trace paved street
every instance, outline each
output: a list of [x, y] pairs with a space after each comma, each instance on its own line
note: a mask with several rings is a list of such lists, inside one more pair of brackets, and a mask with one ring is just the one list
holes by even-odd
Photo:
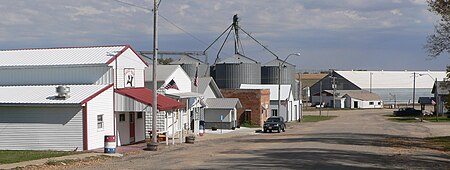
[[[291, 123], [285, 133], [257, 133], [250, 135], [221, 139], [200, 141], [193, 145], [176, 145], [162, 151], [154, 152], [145, 152], [85, 167], [77, 167], [81, 169], [277, 169], [405, 169], [450, 169], [450, 154], [428, 148], [420, 138], [438, 135], [450, 135], [450, 123], [398, 123], [384, 120], [383, 114], [390, 114], [391, 110], [360, 110], [358, 111], [338, 111], [328, 112], [328, 114], [340, 116], [332, 120], [314, 123]], [[309, 114], [318, 114], [318, 112], [310, 112]], [[324, 116], [327, 112], [322, 112]]]

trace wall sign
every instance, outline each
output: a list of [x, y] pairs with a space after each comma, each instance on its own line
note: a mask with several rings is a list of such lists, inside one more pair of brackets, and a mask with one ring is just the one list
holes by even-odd
[[125, 68], [124, 71], [124, 87], [134, 87], [135, 85], [135, 72], [134, 68]]

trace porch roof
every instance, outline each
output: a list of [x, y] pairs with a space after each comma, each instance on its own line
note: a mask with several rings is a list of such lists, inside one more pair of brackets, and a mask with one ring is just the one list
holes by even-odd
[[[153, 92], [150, 90], [146, 88], [124, 88], [120, 89], [115, 89], [116, 94], [117, 93], [131, 98], [142, 103], [153, 107], [152, 100], [152, 96]], [[157, 109], [161, 111], [165, 111], [169, 110], [180, 109], [185, 107], [185, 105], [175, 100], [165, 96], [158, 94], [157, 97], [158, 102], [157, 103]]]

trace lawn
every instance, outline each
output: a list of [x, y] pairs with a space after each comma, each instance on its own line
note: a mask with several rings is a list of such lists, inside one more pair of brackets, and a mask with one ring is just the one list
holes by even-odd
[[[411, 123], [416, 122], [420, 122], [420, 118], [422, 117], [396, 117], [392, 115], [387, 115], [388, 119], [393, 121], [400, 122]], [[450, 118], [444, 117], [438, 117], [437, 121], [436, 118], [437, 117], [424, 117], [424, 120], [428, 122], [450, 122]]]
[[79, 152], [73, 152], [53, 151], [40, 151], [20, 150], [19, 151], [13, 150], [0, 150], [0, 164], [6, 164], [20, 162], [31, 160], [41, 159], [44, 158], [57, 157], [74, 154], [76, 154]]
[[450, 151], [450, 136], [444, 136], [442, 137], [436, 137], [426, 138], [426, 140], [432, 144], [434, 146], [436, 146], [443, 149], [445, 151]]
[[338, 116], [324, 116], [310, 115], [306, 115], [304, 116], [303, 117], [302, 123], [303, 122], [317, 122], [321, 121], [330, 120], [337, 117]]

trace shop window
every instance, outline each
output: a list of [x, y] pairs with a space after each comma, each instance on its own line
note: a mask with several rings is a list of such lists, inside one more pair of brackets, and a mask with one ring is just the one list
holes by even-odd
[[369, 102], [369, 105], [374, 105], [374, 102]]
[[143, 117], [143, 113], [142, 112], [138, 112], [137, 115], [137, 119], [142, 119]]
[[120, 114], [119, 117], [119, 122], [121, 122], [125, 121], [125, 114]]

